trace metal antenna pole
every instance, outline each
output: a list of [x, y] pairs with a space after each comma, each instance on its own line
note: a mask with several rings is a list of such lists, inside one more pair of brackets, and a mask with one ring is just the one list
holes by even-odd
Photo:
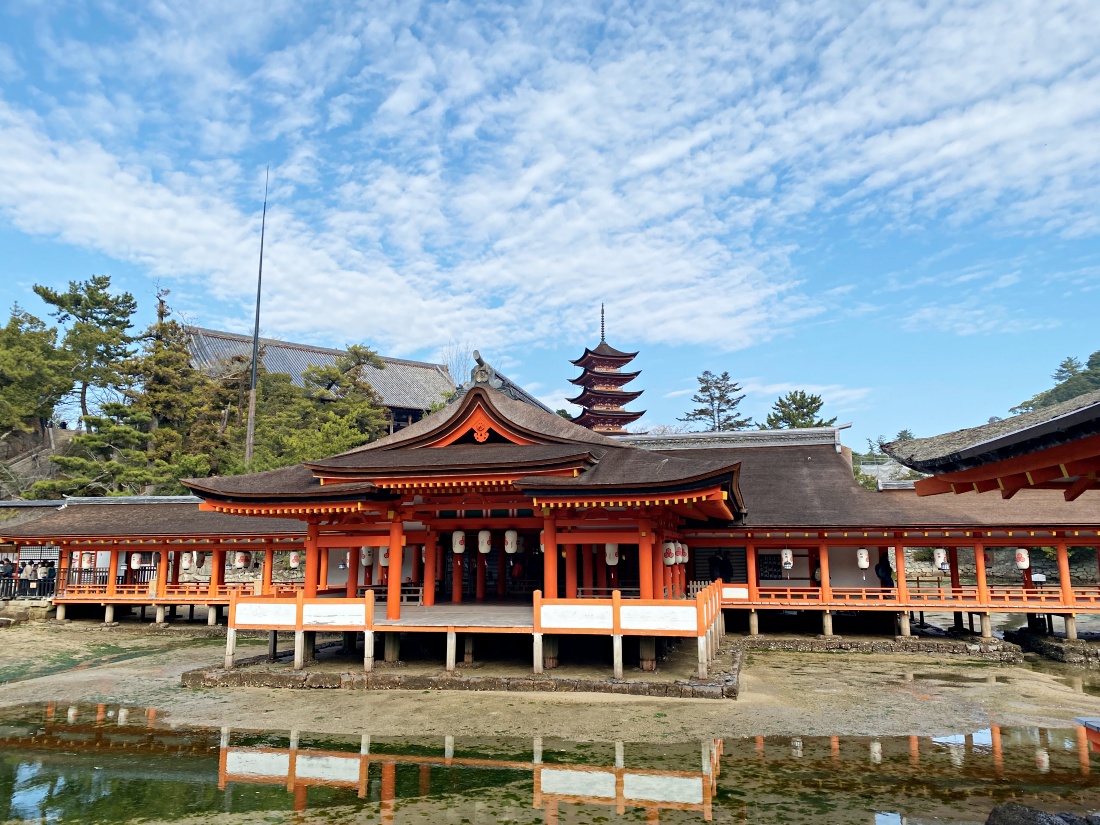
[[265, 191], [261, 227], [261, 239], [257, 285], [254, 333], [253, 337], [250, 386], [244, 462], [246, 470], [250, 467], [253, 454], [256, 405], [256, 395], [259, 351], [259, 337], [262, 279], [263, 252], [266, 221], [266, 206], [268, 197], [269, 167], [265, 171]]

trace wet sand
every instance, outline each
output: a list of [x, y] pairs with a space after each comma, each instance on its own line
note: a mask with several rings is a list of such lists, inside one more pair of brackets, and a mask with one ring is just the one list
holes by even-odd
[[[574, 740], [677, 741], [763, 735], [941, 735], [966, 733], [990, 726], [1070, 727], [1075, 716], [1100, 716], [1100, 698], [1083, 691], [1087, 685], [1069, 671], [1053, 665], [1001, 665], [924, 656], [758, 652], [748, 653], [741, 677], [741, 697], [735, 701], [696, 700], [581, 694], [235, 689], [200, 690], [180, 688], [181, 672], [220, 662], [224, 641], [180, 632], [153, 634], [136, 625], [103, 631], [93, 624], [32, 623], [0, 631], [0, 678], [16, 680], [0, 685], [0, 707], [39, 702], [101, 702], [159, 709], [168, 725], [229, 725], [235, 728], [272, 729], [300, 728], [321, 733], [369, 731], [376, 735], [553, 736]], [[267, 649], [261, 641], [241, 640], [240, 656], [258, 655]]]

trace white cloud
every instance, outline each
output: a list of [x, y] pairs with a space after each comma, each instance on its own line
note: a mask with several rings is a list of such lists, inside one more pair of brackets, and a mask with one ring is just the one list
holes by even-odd
[[795, 390], [801, 390], [808, 393], [821, 396], [824, 403], [823, 413], [830, 415], [858, 410], [862, 403], [868, 399], [872, 391], [869, 387], [848, 387], [836, 384], [799, 384], [788, 382], [764, 382], [756, 378], [751, 378], [741, 383], [743, 392], [757, 401], [766, 401], [769, 407], [779, 397]]
[[926, 305], [916, 310], [903, 319], [903, 329], [910, 332], [939, 332], [965, 336], [984, 334], [1020, 333], [1053, 328], [1059, 326], [1059, 320], [1052, 318], [1035, 317], [1025, 310], [1012, 310], [1000, 304], [985, 304], [975, 300], [969, 300], [958, 303]]

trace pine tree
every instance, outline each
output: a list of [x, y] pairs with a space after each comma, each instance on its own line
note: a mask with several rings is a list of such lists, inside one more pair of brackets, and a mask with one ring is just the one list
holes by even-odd
[[832, 426], [836, 421], [835, 417], [828, 420], [820, 419], [819, 413], [823, 405], [822, 397], [799, 390], [794, 390], [778, 398], [763, 424], [759, 425], [759, 429], [788, 429]]
[[1040, 393], [1010, 410], [1014, 413], [1025, 412], [1057, 404], [1100, 389], [1100, 350], [1092, 354], [1083, 366], [1077, 358], [1069, 357], [1061, 362], [1051, 377], [1058, 383], [1050, 389]]
[[1076, 357], [1070, 356], [1062, 361], [1051, 377], [1057, 383], [1063, 382], [1082, 372], [1084, 366]]
[[0, 328], [0, 435], [15, 431], [42, 431], [53, 414], [57, 403], [73, 389], [72, 360], [69, 354], [57, 347], [57, 330], [46, 326], [41, 320], [25, 312], [16, 304], [6, 327]]
[[110, 276], [94, 276], [84, 282], [70, 281], [67, 292], [60, 292], [37, 284], [32, 288], [46, 303], [56, 308], [51, 314], [62, 324], [68, 324], [62, 344], [75, 360], [73, 375], [82, 416], [90, 415], [89, 393], [93, 390], [108, 390], [117, 387], [121, 378], [119, 370], [121, 363], [133, 354], [131, 347], [133, 340], [129, 332], [137, 303], [130, 293], [115, 295], [110, 292]]
[[716, 375], [708, 370], [697, 377], [699, 391], [692, 396], [692, 402], [700, 406], [677, 419], [686, 422], [701, 422], [713, 432], [731, 431], [743, 429], [752, 425], [751, 418], [738, 416], [737, 408], [745, 396], [736, 394], [742, 389], [730, 377], [727, 370], [720, 375]]

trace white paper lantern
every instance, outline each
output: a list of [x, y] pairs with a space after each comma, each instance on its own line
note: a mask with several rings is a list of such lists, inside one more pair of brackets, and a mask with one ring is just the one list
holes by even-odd
[[390, 561], [390, 548], [387, 546], [381, 549], [379, 561], [380, 566], [383, 567], [388, 568]]
[[673, 566], [676, 562], [676, 554], [675, 543], [671, 541], [666, 541], [662, 543], [662, 559], [665, 566]]
[[1025, 548], [1021, 547], [1016, 549], [1015, 554], [1015, 562], [1018, 569], [1022, 571], [1028, 569], [1030, 565], [1029, 551]]
[[516, 530], [505, 530], [504, 549], [507, 554], [515, 554], [518, 550], [518, 534]]
[[251, 558], [249, 553], [241, 551], [234, 554], [234, 558], [233, 567], [236, 569], [244, 569], [250, 566]]
[[491, 544], [491, 532], [488, 530], [481, 530], [478, 534], [478, 550], [480, 554], [485, 555], [490, 554]]
[[933, 548], [933, 559], [935, 567], [940, 570], [949, 569], [948, 558], [946, 549], [941, 547]]
[[374, 563], [374, 548], [365, 546], [360, 548], [360, 564], [364, 567], [372, 567]]
[[687, 545], [681, 542], [677, 542], [677, 564], [686, 564], [688, 560], [688, 550]]
[[95, 560], [96, 554], [91, 552], [85, 552], [81, 554], [81, 569], [93, 569], [95, 565]]
[[616, 566], [619, 562], [619, 553], [618, 544], [605, 544], [605, 561], [608, 566]]
[[461, 531], [455, 531], [452, 535], [452, 550], [454, 554], [463, 554], [465, 550], [465, 532]]
[[192, 567], [192, 553], [188, 552], [189, 553], [183, 553], [180, 560], [181, 569], [187, 571]]
[[780, 553], [781, 557], [781, 565], [783, 569], [788, 571], [793, 569], [793, 551], [788, 548], [783, 548]]
[[288, 561], [290, 569], [298, 569], [300, 566], [300, 555], [299, 551], [295, 550], [290, 552]]
[[141, 565], [141, 553], [133, 553], [130, 558], [130, 565], [131, 569], [138, 569]]
[[857, 549], [856, 560], [857, 558], [857, 565], [859, 569], [864, 570], [868, 569], [870, 565], [869, 553], [867, 549], [862, 547]]

